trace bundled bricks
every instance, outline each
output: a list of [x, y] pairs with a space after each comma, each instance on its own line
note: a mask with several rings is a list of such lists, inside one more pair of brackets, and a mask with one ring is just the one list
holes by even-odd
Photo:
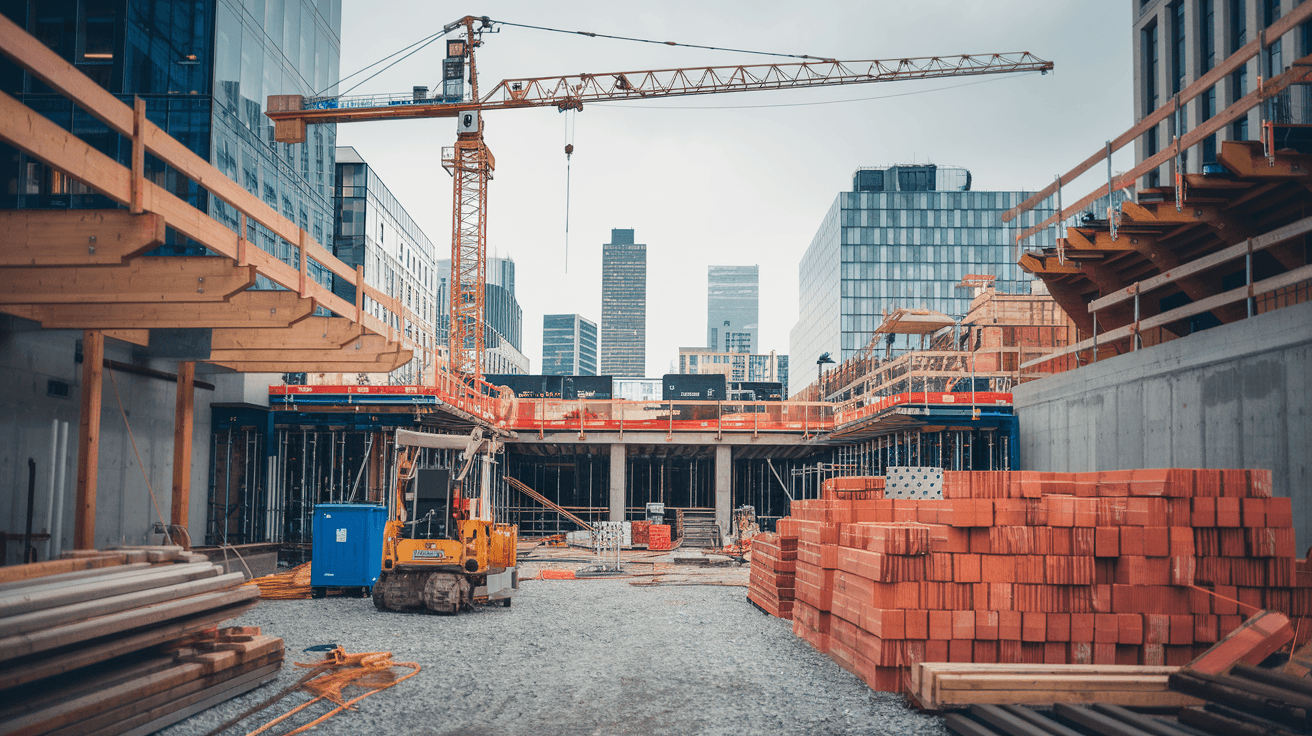
[[[826, 498], [797, 501], [764, 544], [754, 542], [750, 597], [767, 611], [785, 617], [785, 595], [790, 595], [794, 633], [878, 690], [901, 690], [903, 669], [917, 662], [1184, 665], [1233, 631], [1258, 609], [1278, 610], [1293, 619], [1312, 614], [1312, 570], [1296, 562], [1290, 499], [1271, 497], [1271, 473], [1263, 470], [1158, 469], [1085, 473], [946, 471], [943, 501], [880, 499], [877, 484], [863, 479], [836, 479]], [[1297, 627], [1300, 646], [1312, 633], [1312, 626]]]

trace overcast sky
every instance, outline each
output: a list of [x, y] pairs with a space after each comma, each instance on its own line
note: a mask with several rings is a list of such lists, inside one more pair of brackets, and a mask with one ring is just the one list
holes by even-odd
[[[517, 297], [523, 309], [524, 349], [534, 373], [541, 370], [542, 316], [551, 313], [576, 313], [600, 322], [601, 248], [614, 228], [630, 228], [647, 248], [647, 374], [667, 373], [679, 347], [701, 345], [705, 338], [707, 265], [760, 264], [761, 350], [785, 353], [798, 310], [798, 263], [839, 191], [848, 191], [856, 167], [927, 161], [968, 167], [976, 190], [1033, 190], [1044, 186], [1132, 124], [1131, 3], [1124, 0], [894, 0], [782, 2], [453, 2], [345, 0], [340, 72], [349, 74], [469, 13], [524, 24], [703, 45], [859, 60], [1026, 50], [1055, 63], [1055, 73], [1003, 75], [665, 99], [649, 103], [591, 104], [578, 114], [561, 114], [553, 108], [494, 112], [485, 116], [485, 138], [497, 162], [489, 194], [488, 255], [511, 256], [517, 263]], [[487, 35], [476, 59], [484, 91], [501, 79], [771, 61], [768, 57], [636, 43], [508, 27]], [[355, 146], [436, 245], [439, 259], [449, 257], [452, 184], [440, 165], [440, 150], [455, 140], [454, 120], [362, 122], [338, 126], [338, 144]], [[437, 86], [444, 47], [439, 41], [352, 93], [406, 93], [415, 85]], [[566, 260], [566, 124], [574, 127]], [[1073, 184], [1065, 201], [1074, 201], [1099, 183], [1096, 176]], [[1118, 170], [1129, 168], [1128, 150], [1114, 159]]]

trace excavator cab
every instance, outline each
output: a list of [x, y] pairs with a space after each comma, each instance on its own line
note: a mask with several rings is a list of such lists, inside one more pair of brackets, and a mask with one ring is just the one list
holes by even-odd
[[421, 468], [416, 471], [408, 521], [403, 532], [403, 539], [450, 539], [448, 527], [453, 517], [450, 506], [451, 496], [451, 474], [448, 468]]

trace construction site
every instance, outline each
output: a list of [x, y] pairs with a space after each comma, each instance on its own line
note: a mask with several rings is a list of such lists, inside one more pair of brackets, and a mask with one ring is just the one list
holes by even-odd
[[[1044, 84], [1067, 63], [1047, 37], [1030, 51], [851, 60], [714, 45], [715, 29], [682, 30], [677, 41], [540, 13], [522, 23], [468, 15], [368, 51], [375, 63], [344, 77], [353, 16], [340, 0], [14, 2], [0, 9], [0, 405], [0, 734], [227, 736], [233, 734], [947, 734], [966, 736], [1281, 736], [1312, 733], [1312, 6], [1285, 0], [1121, 0], [1112, 33], [1132, 37], [1133, 74], [1098, 93], [1133, 101], [1133, 119], [1100, 118], [1094, 137], [1064, 133], [1055, 148], [1064, 173], [1025, 172], [1042, 189], [980, 191], [990, 159], [982, 155], [968, 169], [920, 161], [875, 168], [850, 160], [851, 186], [804, 214], [815, 236], [732, 266], [708, 266], [705, 346], [681, 347], [662, 376], [657, 334], [687, 329], [688, 283], [665, 283], [658, 249], [619, 227], [582, 268], [600, 285], [600, 321], [574, 313], [574, 277], [515, 261], [488, 222], [533, 219], [534, 203], [497, 193], [494, 121], [553, 110], [567, 123], [561, 183], [535, 185], [563, 199], [564, 236], [607, 228], [569, 178], [596, 175], [575, 158], [577, 115], [694, 97], [679, 114], [711, 114], [722, 98], [766, 108], [871, 100], [869, 87], [968, 95], [955, 87], [1013, 77], [1013, 90]], [[488, 61], [516, 32], [589, 43], [588, 73], [500, 78]], [[413, 135], [442, 136], [440, 161], [414, 152], [411, 167], [441, 178], [441, 202], [380, 163], [365, 142]], [[776, 350], [772, 325], [771, 261], [785, 262], [799, 290], [790, 341]], [[750, 62], [614, 71], [641, 45]], [[430, 85], [393, 93], [352, 91], [421, 51]], [[954, 121], [953, 134], [980, 151], [1025, 149]], [[739, 237], [763, 242], [766, 218], [744, 211]], [[449, 215], [450, 240], [423, 234], [433, 208]], [[524, 315], [543, 316], [540, 359], [525, 336]], [[807, 147], [843, 147], [812, 128]], [[815, 103], [810, 87], [850, 96]]]

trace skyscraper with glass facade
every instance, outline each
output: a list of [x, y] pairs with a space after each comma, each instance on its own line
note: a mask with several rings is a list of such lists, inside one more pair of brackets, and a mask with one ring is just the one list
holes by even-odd
[[[965, 169], [928, 164], [857, 170], [851, 191], [838, 194], [799, 264], [799, 319], [791, 331], [789, 355], [792, 360], [790, 394], [797, 394], [817, 378], [816, 360], [825, 352], [839, 364], [867, 345], [886, 312], [900, 307], [932, 309], [954, 317], [966, 314], [972, 293], [955, 287], [968, 274], [994, 275], [999, 293], [1029, 293], [1031, 276], [1016, 266], [1014, 248], [1015, 233], [1049, 217], [1053, 211], [1047, 202], [1004, 225], [1000, 215], [1029, 197], [1029, 192], [971, 191], [971, 174]], [[895, 351], [915, 346], [906, 336], [894, 336]], [[1035, 242], [1052, 245], [1052, 231], [1036, 236]]]
[[[338, 81], [341, 14], [341, 0], [35, 0], [0, 0], [0, 11], [130, 106], [134, 95], [145, 99], [147, 118], [312, 235], [317, 242], [329, 247], [333, 225], [332, 186], [334, 171], [335, 125], [313, 125], [304, 144], [274, 143], [272, 122], [262, 114], [269, 94], [332, 94]], [[0, 208], [113, 208], [110, 200], [8, 146], [0, 146]], [[131, 163], [131, 143], [7, 61], [0, 61], [0, 87], [126, 166]], [[239, 226], [235, 211], [150, 156], [146, 156], [145, 176], [235, 230]], [[293, 266], [299, 261], [295, 247], [252, 222], [249, 241]], [[204, 253], [198, 245], [187, 242], [170, 229], [157, 255]], [[312, 262], [311, 277], [330, 285], [330, 273]]]
[[597, 375], [597, 324], [576, 314], [544, 315], [542, 374], [547, 375]]
[[634, 231], [630, 229], [612, 229], [611, 243], [603, 244], [601, 344], [600, 370], [602, 375], [636, 378], [645, 376], [645, 359], [646, 245], [634, 243]]
[[716, 351], [746, 353], [755, 353], [758, 345], [759, 323], [759, 266], [719, 266], [713, 265], [708, 267], [708, 299], [707, 348]]
[[[336, 148], [335, 220], [330, 250], [348, 266], [363, 266], [365, 280], [371, 286], [399, 300], [422, 324], [422, 328], [409, 336], [429, 351], [434, 348], [438, 308], [436, 292], [439, 281], [435, 247], [376, 173], [351, 146]], [[419, 383], [422, 359], [416, 359], [394, 372], [389, 380], [403, 384]], [[355, 287], [334, 275], [332, 288], [336, 294], [351, 302], [355, 301]], [[367, 299], [367, 309], [377, 316], [383, 316], [377, 303]]]
[[[515, 294], [515, 262], [508, 258], [487, 258], [486, 265], [484, 328], [484, 372], [491, 374], [528, 374], [531, 362], [522, 352], [522, 309]], [[437, 261], [437, 278], [438, 339], [441, 346], [448, 343], [450, 299], [450, 258]]]

